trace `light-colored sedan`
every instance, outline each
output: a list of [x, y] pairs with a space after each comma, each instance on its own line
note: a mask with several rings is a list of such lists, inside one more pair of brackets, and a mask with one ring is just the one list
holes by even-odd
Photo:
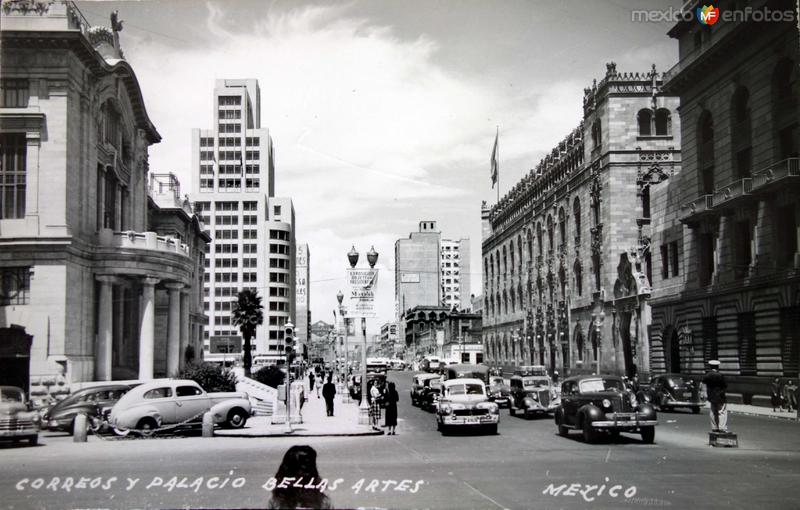
[[214, 423], [230, 428], [242, 428], [251, 414], [251, 407], [246, 393], [229, 392], [219, 393], [206, 393], [194, 380], [164, 379], [149, 382], [136, 387], [124, 395], [112, 408], [109, 419], [109, 424], [117, 434], [124, 435], [132, 431], [144, 436], [151, 436], [163, 427], [171, 430], [179, 426], [201, 425], [203, 413], [211, 411]]
[[437, 428], [444, 434], [455, 428], [464, 428], [478, 427], [485, 428], [492, 434], [496, 434], [499, 421], [499, 406], [495, 403], [490, 401], [486, 391], [484, 382], [479, 379], [465, 378], [447, 380], [442, 383], [442, 390], [437, 409]]

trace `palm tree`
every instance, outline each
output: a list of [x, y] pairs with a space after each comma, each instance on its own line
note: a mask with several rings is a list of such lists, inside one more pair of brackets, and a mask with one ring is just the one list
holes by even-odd
[[255, 335], [257, 326], [263, 324], [263, 310], [262, 299], [258, 294], [257, 290], [253, 289], [247, 289], [239, 292], [232, 311], [232, 321], [234, 326], [238, 326], [244, 340], [244, 354], [243, 359], [244, 371], [245, 377], [250, 377], [250, 372], [252, 363], [251, 344], [251, 340]]

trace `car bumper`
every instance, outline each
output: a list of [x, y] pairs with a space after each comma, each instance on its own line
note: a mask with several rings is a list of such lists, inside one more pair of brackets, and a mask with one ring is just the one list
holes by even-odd
[[602, 428], [613, 429], [617, 428], [624, 429], [633, 429], [645, 426], [654, 426], [658, 424], [658, 420], [604, 420], [602, 421], [593, 421], [592, 426], [596, 428]]
[[508, 397], [496, 397], [491, 399], [491, 401], [495, 403], [499, 406], [507, 406], [511, 403], [510, 402]]
[[700, 408], [705, 404], [698, 402], [688, 401], [668, 400], [665, 405], [672, 407], [695, 407]]
[[6, 438], [25, 437], [34, 436], [38, 435], [39, 429], [36, 427], [30, 427], [32, 428], [27, 428], [12, 430], [0, 430], [0, 438]]
[[497, 424], [499, 421], [499, 415], [488, 414], [490, 415], [472, 416], [457, 416], [447, 415], [443, 417], [442, 421], [444, 425], [453, 426], [477, 426]]

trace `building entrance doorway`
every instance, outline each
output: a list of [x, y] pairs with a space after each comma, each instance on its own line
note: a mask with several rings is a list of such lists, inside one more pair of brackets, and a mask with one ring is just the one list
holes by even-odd
[[0, 384], [21, 387], [29, 398], [30, 364], [30, 353], [33, 337], [25, 333], [25, 328], [13, 325], [7, 328], [0, 328]]

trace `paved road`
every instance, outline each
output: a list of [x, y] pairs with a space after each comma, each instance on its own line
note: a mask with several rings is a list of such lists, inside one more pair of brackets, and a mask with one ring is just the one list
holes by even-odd
[[[338, 438], [276, 438], [252, 439], [187, 437], [103, 442], [94, 438], [87, 444], [75, 444], [66, 436], [43, 437], [39, 448], [0, 448], [0, 492], [3, 496], [2, 506], [11, 508], [264, 507], [270, 493], [261, 486], [274, 474], [285, 450], [293, 444], [311, 444], [319, 453], [319, 473], [333, 484], [336, 479], [343, 480], [327, 491], [337, 507], [440, 508], [496, 508], [577, 509], [662, 507], [683, 508], [768, 509], [799, 508], [800, 466], [800, 425], [794, 422], [752, 417], [731, 416], [731, 426], [741, 436], [739, 449], [714, 449], [706, 445], [707, 415], [662, 412], [654, 446], [642, 444], [638, 436], [622, 435], [618, 441], [587, 445], [576, 436], [566, 439], [558, 436], [551, 418], [525, 420], [502, 413], [499, 435], [461, 435], [442, 437], [436, 430], [433, 415], [410, 406], [408, 392], [411, 373], [390, 373], [401, 394], [399, 413], [401, 420], [397, 436]], [[41, 489], [31, 488], [37, 478], [43, 479]], [[80, 477], [87, 477], [86, 488], [78, 488]], [[63, 486], [71, 476], [73, 485], [68, 492]]]

